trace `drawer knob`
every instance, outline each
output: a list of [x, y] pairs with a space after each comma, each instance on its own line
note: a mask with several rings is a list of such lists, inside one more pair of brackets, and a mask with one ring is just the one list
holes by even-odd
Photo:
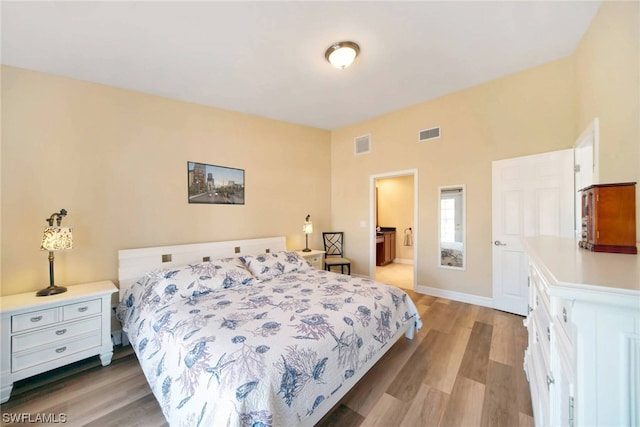
[[62, 335], [66, 333], [67, 331], [66, 327], [65, 329], [58, 330], [55, 332], [57, 336], [58, 335]]
[[32, 322], [40, 322], [38, 321], [42, 320], [42, 316], [33, 316], [35, 317], [31, 317], [30, 320]]
[[55, 350], [57, 354], [58, 353], [63, 353], [67, 348], [65, 345], [64, 347], [58, 348]]
[[566, 324], [567, 321], [567, 312], [565, 307], [563, 307], [562, 311], [563, 319]]
[[550, 327], [548, 327], [546, 328], [548, 340], [550, 341]]
[[88, 307], [86, 306], [82, 306], [84, 307], [79, 307], [78, 310], [80, 312], [84, 312], [88, 310]]

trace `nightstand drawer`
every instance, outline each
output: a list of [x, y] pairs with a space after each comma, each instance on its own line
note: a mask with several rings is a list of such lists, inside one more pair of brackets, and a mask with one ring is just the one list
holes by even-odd
[[35, 351], [16, 353], [12, 355], [12, 367], [11, 371], [14, 372], [34, 366], [44, 364], [50, 361], [70, 355], [81, 351], [101, 346], [101, 335], [93, 333], [75, 340], [61, 342]]
[[65, 341], [78, 336], [94, 331], [99, 331], [101, 328], [101, 318], [98, 316], [72, 323], [65, 324], [54, 327], [14, 336], [12, 338], [12, 353], [16, 353], [22, 351], [60, 341]]
[[302, 250], [296, 252], [299, 256], [305, 259], [313, 268], [322, 270], [323, 264], [324, 251], [321, 251], [312, 249], [312, 250], [306, 252]]
[[314, 268], [318, 269], [322, 269], [322, 254], [319, 254], [315, 255], [306, 257], [306, 259]]
[[94, 300], [86, 301], [79, 303], [67, 305], [63, 306], [63, 320], [70, 320], [91, 315], [101, 313], [101, 299], [96, 299]]
[[44, 310], [35, 311], [17, 315], [11, 316], [12, 328], [12, 332], [18, 332], [41, 327], [53, 324], [59, 321], [59, 312], [58, 307]]

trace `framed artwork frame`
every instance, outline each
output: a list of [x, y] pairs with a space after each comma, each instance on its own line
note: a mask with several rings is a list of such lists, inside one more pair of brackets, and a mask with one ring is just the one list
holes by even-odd
[[187, 166], [188, 190], [188, 203], [193, 204], [212, 204], [245, 205], [245, 199], [244, 195], [245, 187], [244, 183], [245, 173], [244, 169], [234, 168], [188, 161]]

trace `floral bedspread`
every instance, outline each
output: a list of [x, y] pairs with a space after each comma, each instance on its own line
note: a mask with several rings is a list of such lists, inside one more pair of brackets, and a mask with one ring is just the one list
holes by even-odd
[[161, 298], [162, 290], [155, 289], [160, 281], [149, 275], [136, 283], [125, 295], [118, 309], [118, 314], [153, 392], [171, 426], [292, 426], [300, 424], [316, 411], [326, 412], [323, 402], [342, 387], [346, 380], [358, 373], [364, 364], [379, 352], [384, 352], [393, 344], [392, 339], [403, 325], [410, 321], [418, 330], [421, 324], [415, 305], [401, 289], [370, 280], [308, 268], [249, 284], [192, 293], [189, 297]]

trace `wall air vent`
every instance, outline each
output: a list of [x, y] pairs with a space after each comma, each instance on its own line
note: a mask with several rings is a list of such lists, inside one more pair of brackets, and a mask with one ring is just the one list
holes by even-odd
[[367, 135], [359, 136], [354, 139], [354, 154], [357, 155], [366, 154], [371, 152], [371, 138], [370, 134]]
[[419, 142], [427, 141], [428, 140], [440, 138], [441, 134], [440, 130], [440, 127], [439, 127], [428, 129], [419, 131]]

